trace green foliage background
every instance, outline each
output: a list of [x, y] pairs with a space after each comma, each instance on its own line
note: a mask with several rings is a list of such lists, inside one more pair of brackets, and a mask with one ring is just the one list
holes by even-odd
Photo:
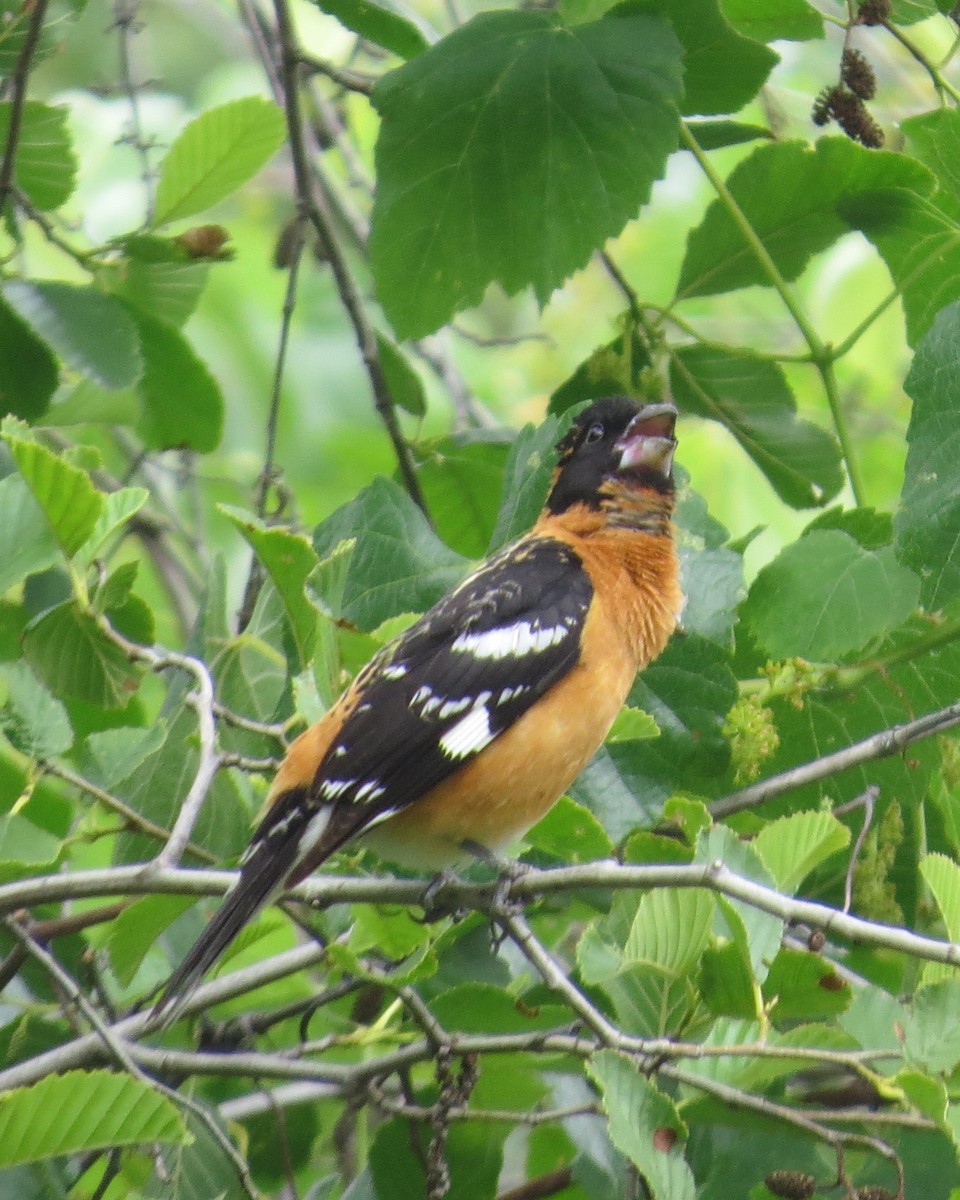
[[[352, 1200], [773, 1196], [960, 1195], [957, 1007], [960, 924], [960, 778], [953, 726], [960, 720], [960, 99], [953, 3], [778, 0], [574, 0], [512, 8], [359, 0], [184, 5], [35, 0], [0, 14], [0, 844], [0, 1197], [279, 1194]], [[681, 412], [678, 530], [687, 600], [682, 631], [638, 680], [605, 748], [523, 845], [517, 909], [498, 907], [483, 869], [446, 892], [464, 914], [421, 920], [422, 881], [386, 874], [371, 854], [353, 847], [297, 894], [317, 903], [270, 910], [247, 930], [186, 1018], [160, 1033], [140, 1013], [224, 891], [282, 749], [384, 641], [536, 517], [550, 476], [551, 450], [576, 403], [610, 391], [675, 400]]]

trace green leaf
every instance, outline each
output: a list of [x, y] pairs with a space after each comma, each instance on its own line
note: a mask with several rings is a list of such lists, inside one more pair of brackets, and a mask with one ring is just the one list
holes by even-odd
[[525, 836], [525, 841], [536, 849], [553, 855], [565, 863], [578, 863], [598, 860], [609, 856], [612, 851], [611, 842], [599, 821], [585, 808], [564, 795], [550, 810]]
[[895, 1084], [902, 1089], [910, 1103], [924, 1115], [932, 1120], [942, 1123], [947, 1116], [948, 1095], [947, 1090], [942, 1080], [935, 1079], [915, 1069], [905, 1068], [897, 1073], [894, 1079]]
[[[19, 136], [16, 145], [14, 180], [39, 210], [50, 210], [60, 207], [71, 195], [75, 187], [77, 164], [67, 126], [69, 110], [65, 107], [55, 107], [29, 100], [23, 105]], [[0, 103], [0, 145], [6, 145], [8, 135], [12, 102]]]
[[307, 579], [318, 565], [318, 556], [305, 537], [280, 528], [269, 528], [253, 515], [227, 505], [219, 505], [221, 509], [240, 531], [252, 548], [273, 582], [283, 603], [299, 655], [299, 670], [304, 669], [312, 659], [316, 643], [318, 614], [304, 590]]
[[404, 59], [412, 58], [427, 47], [428, 40], [412, 18], [413, 14], [408, 10], [404, 13], [390, 0], [314, 0], [321, 9], [335, 17], [347, 28], [366, 40], [378, 45]]
[[122, 261], [122, 267], [112, 285], [112, 291], [139, 312], [177, 327], [182, 327], [195, 308], [209, 276], [210, 266], [207, 262], [161, 261], [146, 261], [139, 257], [132, 256]]
[[148, 1084], [130, 1076], [106, 1070], [70, 1072], [45, 1078], [31, 1087], [17, 1088], [0, 1096], [0, 1166], [7, 1167], [52, 1157], [124, 1145], [181, 1142], [188, 1136], [176, 1107]]
[[2, 285], [3, 298], [40, 339], [52, 348], [67, 365], [107, 389], [121, 389], [135, 382], [141, 374], [142, 364], [136, 328], [121, 303], [92, 286], [80, 286], [52, 280], [9, 280]]
[[195, 903], [195, 897], [173, 896], [147, 896], [134, 901], [111, 923], [107, 944], [111, 970], [124, 988], [130, 985], [144, 958], [161, 934], [174, 920]]
[[652, 1084], [629, 1058], [611, 1050], [601, 1050], [587, 1062], [587, 1072], [600, 1089], [603, 1107], [609, 1121], [608, 1132], [613, 1144], [632, 1161], [646, 1182], [652, 1200], [695, 1200], [697, 1191], [693, 1176], [677, 1143], [685, 1139], [687, 1131], [672, 1101]]
[[723, 0], [723, 11], [730, 24], [741, 33], [757, 41], [791, 40], [800, 41], [823, 38], [823, 17], [805, 0]]
[[748, 959], [738, 944], [728, 940], [723, 945], [706, 947], [701, 958], [698, 977], [698, 986], [705, 1004], [714, 1015], [749, 1019], [756, 1015], [757, 1003], [754, 979]]
[[782, 500], [796, 508], [821, 505], [836, 495], [844, 481], [839, 444], [834, 437], [818, 426], [797, 417], [795, 399], [779, 364], [747, 353], [733, 353], [718, 347], [696, 345], [677, 349], [671, 355], [671, 388], [682, 411], [717, 421], [727, 427], [766, 476]]
[[623, 707], [617, 716], [606, 738], [606, 744], [615, 744], [619, 742], [641, 740], [659, 736], [660, 731], [654, 719], [647, 713], [640, 709], [628, 705]]
[[775, 135], [767, 127], [736, 121], [717, 119], [690, 122], [690, 127], [700, 148], [708, 151], [758, 140], [770, 141], [775, 139]]
[[[919, 871], [932, 894], [944, 923], [948, 938], [954, 942], [960, 941], [960, 867], [944, 854], [935, 853], [926, 855], [920, 862]], [[954, 977], [955, 968], [949, 964], [928, 962], [924, 964], [921, 980], [923, 985]]]
[[572, 417], [572, 412], [569, 419], [560, 421], [550, 416], [539, 426], [528, 425], [523, 428], [513, 442], [505, 466], [503, 484], [503, 498], [489, 547], [491, 552], [500, 548], [529, 530], [539, 515], [546, 500], [556, 462], [555, 445]]
[[0, 409], [28, 421], [34, 421], [43, 416], [58, 385], [59, 374], [56, 362], [49, 348], [9, 306], [0, 298]]
[[282, 112], [274, 103], [252, 95], [208, 110], [188, 124], [175, 140], [161, 163], [153, 222], [153, 228], [202, 212], [226, 197], [254, 175], [282, 145], [285, 134], [285, 124]]
[[872, 553], [839, 530], [815, 530], [786, 547], [777, 558], [760, 571], [740, 612], [760, 647], [772, 658], [800, 657], [816, 661], [831, 661], [864, 648], [905, 621], [918, 603], [919, 580], [896, 562], [891, 546]]
[[95, 777], [105, 788], [113, 789], [133, 774], [149, 756], [153, 754], [163, 745], [168, 732], [165, 720], [157, 719], [146, 729], [126, 728], [105, 730], [93, 733], [87, 737], [85, 745], [95, 764]]
[[[848, 225], [837, 214], [837, 205], [845, 198], [876, 187], [903, 187], [926, 195], [933, 189], [934, 179], [926, 168], [900, 154], [863, 149], [846, 139], [820, 138], [813, 150], [804, 142], [784, 142], [759, 147], [733, 170], [726, 183], [736, 203], [786, 280], [796, 279], [814, 254], [824, 251], [847, 231]], [[717, 199], [710, 205], [701, 224], [690, 233], [677, 296], [712, 295], [756, 284], [769, 285], [770, 280], [724, 203]]]
[[779, 890], [794, 895], [801, 882], [823, 861], [849, 844], [850, 831], [828, 811], [802, 811], [766, 824], [753, 840], [753, 847], [771, 873]]
[[678, 549], [681, 583], [685, 601], [681, 617], [681, 626], [685, 633], [706, 638], [726, 648], [732, 648], [734, 627], [739, 619], [738, 608], [746, 593], [742, 554], [725, 547], [697, 549], [681, 543]]
[[423, 386], [419, 376], [402, 353], [389, 338], [377, 331], [375, 337], [381, 363], [391, 397], [394, 403], [415, 417], [423, 417], [426, 411], [426, 398]]
[[709, 890], [697, 888], [658, 888], [641, 897], [631, 930], [623, 949], [624, 963], [649, 965], [678, 978], [689, 972], [707, 944], [714, 915], [714, 896]]
[[0, 480], [0, 512], [4, 513], [0, 525], [0, 595], [30, 575], [54, 565], [60, 558], [58, 544], [46, 516], [22, 477], [14, 474]]
[[955, 400], [960, 386], [960, 303], [954, 303], [938, 315], [931, 330], [921, 342], [904, 386], [914, 403], [907, 435], [908, 449], [901, 505], [894, 519], [895, 543], [900, 561], [919, 573], [921, 580], [920, 599], [928, 609], [935, 610], [960, 594], [960, 490], [957, 479], [957, 464], [960, 451], [960, 417]]
[[[780, 918], [761, 911], [741, 901], [718, 897], [718, 929], [737, 944], [758, 981], [762, 981], [780, 946], [784, 924]], [[696, 862], [721, 861], [731, 870], [768, 887], [774, 887], [774, 882], [765, 865], [751, 846], [739, 840], [730, 828], [716, 824], [701, 837], [696, 849]], [[727, 930], [719, 928], [725, 921]]]
[[143, 506], [150, 497], [147, 489], [139, 487], [124, 487], [109, 493], [98, 493], [102, 500], [101, 511], [87, 539], [77, 554], [77, 563], [86, 565], [92, 562], [108, 540], [118, 532]]
[[365, 904], [352, 905], [351, 912], [353, 925], [347, 944], [350, 951], [358, 956], [374, 950], [396, 962], [405, 958], [429, 940], [422, 921], [416, 919], [406, 908], [389, 905]]
[[[503, 1165], [502, 1144], [510, 1126], [500, 1122], [459, 1121], [451, 1123], [445, 1146], [444, 1156], [450, 1172], [450, 1187], [448, 1195], [459, 1200], [487, 1200], [494, 1195]], [[395, 1119], [379, 1126], [369, 1151], [369, 1168], [373, 1181], [373, 1188], [366, 1196], [362, 1191], [356, 1200], [423, 1200], [428, 1193], [422, 1156], [414, 1152], [407, 1121]], [[343, 1200], [354, 1200], [345, 1192]]]
[[84, 700], [107, 709], [118, 708], [126, 704], [139, 683], [140, 673], [119, 647], [105, 635], [95, 617], [71, 600], [50, 609], [31, 620], [24, 633], [23, 642], [24, 655], [38, 676], [56, 697]]
[[[61, 840], [40, 827], [18, 812], [0, 816], [0, 882], [50, 869], [62, 852]], [[0, 1159], [3, 1152], [0, 1146]]]
[[222, 434], [224, 402], [218, 383], [182, 333], [172, 325], [137, 312], [133, 316], [139, 330], [144, 359], [143, 375], [137, 389], [145, 407], [138, 428], [147, 445], [155, 449], [185, 448], [208, 454], [218, 446]]
[[478, 15], [378, 83], [372, 98], [382, 118], [376, 156], [378, 182], [369, 247], [379, 300], [400, 337], [419, 337], [443, 325], [455, 312], [479, 303], [487, 284], [498, 281], [510, 295], [532, 284], [540, 304], [609, 237], [616, 235], [643, 204], [677, 142], [681, 50], [667, 23], [652, 15], [627, 13], [568, 29], [554, 13], [497, 11]]
[[886, 264], [900, 292], [906, 318], [908, 343], [915, 346], [930, 327], [939, 311], [960, 296], [960, 224], [954, 216], [944, 210], [944, 201], [939, 195], [929, 199], [906, 188], [888, 188], [864, 192], [845, 199], [837, 208], [848, 224], [862, 232], [874, 245]]
[[388, 618], [404, 612], [423, 612], [465, 575], [467, 562], [444, 546], [430, 528], [421, 512], [400, 486], [379, 476], [355, 498], [335, 512], [316, 529], [313, 543], [319, 559], [326, 558], [342, 541], [357, 540], [350, 558], [341, 601], [333, 615], [351, 621], [364, 630], [373, 630]]
[[903, 1050], [908, 1061], [936, 1074], [950, 1074], [960, 1062], [960, 1028], [954, 1016], [960, 1003], [960, 981], [954, 977], [925, 987], [918, 991], [903, 1016]]
[[682, 108], [684, 115], [708, 115], [737, 111], [754, 98], [780, 58], [771, 49], [739, 34], [728, 21], [725, 0], [644, 0], [643, 8], [656, 11], [669, 19], [683, 47], [685, 87]]
[[503, 430], [461, 432], [440, 440], [423, 449], [428, 452], [419, 460], [418, 479], [436, 531], [448, 546], [471, 558], [481, 558], [487, 551], [494, 533], [501, 504], [505, 467], [515, 432]]
[[37, 680], [25, 663], [11, 663], [5, 670], [8, 693], [7, 703], [0, 713], [0, 726], [7, 738], [18, 750], [34, 759], [48, 759], [67, 751], [73, 745], [73, 733], [65, 708]]
[[770, 1010], [773, 1021], [783, 1024], [803, 1020], [815, 1020], [834, 1016], [846, 1009], [851, 1001], [851, 990], [849, 984], [843, 981], [829, 962], [810, 952], [781, 948], [772, 963], [763, 985], [763, 995], [767, 1006], [772, 1005]]
[[89, 538], [103, 510], [103, 497], [94, 487], [85, 471], [72, 465], [37, 442], [17, 436], [17, 429], [8, 422], [4, 426], [3, 436], [23, 477], [40, 507], [63, 553], [71, 558]]

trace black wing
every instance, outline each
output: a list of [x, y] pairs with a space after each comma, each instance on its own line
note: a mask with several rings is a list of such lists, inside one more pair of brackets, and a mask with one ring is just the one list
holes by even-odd
[[361, 701], [348, 717], [317, 772], [311, 792], [313, 804], [337, 810], [328, 834], [344, 830], [340, 841], [404, 809], [478, 754], [577, 663], [583, 627], [594, 589], [575, 551], [557, 539], [529, 538], [498, 554], [435, 606], [370, 664], [362, 681]]

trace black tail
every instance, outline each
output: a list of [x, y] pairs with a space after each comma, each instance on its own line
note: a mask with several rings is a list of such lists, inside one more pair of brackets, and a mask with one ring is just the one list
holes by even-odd
[[297, 789], [284, 794], [268, 812], [255, 834], [242, 861], [240, 875], [236, 883], [226, 895], [222, 905], [168, 981], [150, 1014], [169, 1025], [209, 969], [248, 922], [287, 886], [291, 874], [302, 858], [302, 839], [311, 817], [316, 815], [304, 801], [303, 790]]

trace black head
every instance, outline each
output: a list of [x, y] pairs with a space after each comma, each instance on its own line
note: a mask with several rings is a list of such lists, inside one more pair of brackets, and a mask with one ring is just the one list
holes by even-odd
[[615, 396], [598, 400], [581, 412], [557, 447], [558, 462], [547, 506], [549, 512], [560, 513], [578, 502], [595, 509], [600, 507], [603, 496], [602, 484], [616, 480], [661, 492], [671, 492], [673, 488], [672, 467], [676, 410], [671, 403], [642, 405], [627, 397]]

